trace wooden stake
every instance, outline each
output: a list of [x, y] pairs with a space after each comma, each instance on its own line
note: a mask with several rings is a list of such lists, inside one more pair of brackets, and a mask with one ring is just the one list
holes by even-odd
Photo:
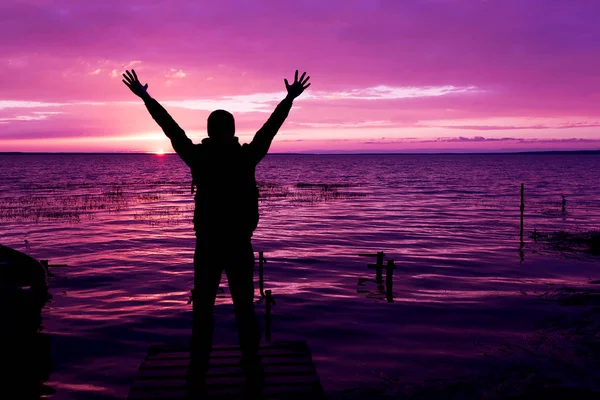
[[384, 252], [382, 251], [377, 253], [377, 258], [376, 277], [376, 282], [378, 283], [382, 283], [383, 279], [382, 278], [383, 260], [384, 256]]
[[271, 338], [271, 305], [275, 305], [275, 302], [272, 296], [272, 292], [271, 290], [267, 290], [265, 291], [266, 297], [266, 306], [265, 329], [265, 338], [267, 342], [270, 342]]
[[261, 298], [265, 297], [264, 288], [264, 264], [268, 261], [264, 258], [262, 250], [260, 253], [259, 251], [259, 287]]
[[524, 202], [524, 185], [522, 182], [521, 187], [521, 195], [520, 216], [520, 239], [521, 243], [523, 243], [523, 239], [524, 221], [524, 207], [525, 209]]
[[376, 269], [376, 281], [377, 283], [381, 283], [383, 282], [382, 273], [383, 265], [383, 261], [385, 254], [383, 251], [381, 251], [374, 254], [359, 254], [359, 256], [368, 257], [376, 257], [376, 260], [377, 258], [376, 264], [368, 264], [368, 268], [372, 268]]

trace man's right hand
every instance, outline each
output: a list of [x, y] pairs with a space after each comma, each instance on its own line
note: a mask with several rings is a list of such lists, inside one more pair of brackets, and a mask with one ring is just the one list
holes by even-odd
[[123, 74], [124, 79], [122, 81], [134, 94], [143, 99], [149, 96], [147, 92], [148, 84], [142, 85], [139, 80], [133, 68], [132, 71], [126, 70], [126, 74]]

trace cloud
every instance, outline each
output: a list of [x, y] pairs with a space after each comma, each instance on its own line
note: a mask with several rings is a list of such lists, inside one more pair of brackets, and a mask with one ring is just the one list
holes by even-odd
[[549, 129], [549, 126], [539, 125], [534, 125], [512, 126], [498, 126], [482, 125], [484, 126], [476, 125], [452, 125], [448, 126], [439, 126], [447, 129], [480, 130], [486, 131], [489, 130], [512, 130], [533, 129]]
[[6, 123], [13, 121], [34, 121], [45, 120], [50, 116], [59, 115], [63, 113], [61, 112], [34, 111], [29, 114], [25, 115], [18, 115], [7, 117], [0, 117], [0, 122]]
[[166, 79], [185, 78], [187, 75], [183, 70], [179, 69], [175, 69], [171, 68], [170, 71], [165, 74]]
[[[442, 96], [450, 94], [466, 94], [480, 92], [480, 90], [470, 87], [459, 88], [455, 87], [427, 87], [423, 88], [413, 87], [399, 87], [378, 86], [346, 91], [309, 91], [295, 102], [314, 102], [335, 100], [380, 101], [417, 98], [419, 97]], [[281, 101], [285, 96], [286, 92], [272, 92], [270, 93], [257, 93], [244, 95], [221, 96], [214, 99], [195, 99], [175, 101], [164, 101], [165, 105], [193, 110], [212, 110], [220, 108], [226, 108], [232, 112], [272, 112], [273, 103]], [[356, 122], [351, 125], [356, 126]]]
[[319, 123], [317, 122], [313, 123], [309, 122], [303, 123], [302, 122], [296, 123], [291, 122], [294, 126], [310, 128], [327, 128], [348, 129], [355, 128], [378, 127], [391, 127], [396, 125], [388, 120], [389, 121], [382, 120], [384, 121], [373, 121], [351, 122], [343, 123], [345, 122], [335, 123]]
[[433, 140], [425, 140], [422, 142], [508, 142], [506, 141], [525, 143], [596, 143], [600, 142], [600, 139], [576, 138], [522, 138], [514, 137], [492, 138], [488, 138], [479, 136], [473, 137], [450, 137], [440, 138]]
[[142, 63], [142, 61], [138, 60], [132, 60], [134, 61], [130, 61], [123, 65], [124, 70], [125, 69], [129, 69], [134, 67], [137, 65], [143, 64]]
[[481, 90], [473, 86], [457, 87], [451, 85], [435, 87], [392, 87], [384, 85], [336, 92], [316, 91], [312, 91], [306, 94], [305, 98], [331, 100], [382, 100], [405, 99], [442, 96], [452, 94], [465, 94], [482, 92]]
[[15, 100], [17, 101], [5, 100], [0, 100], [0, 110], [10, 108], [38, 108], [53, 107], [57, 107], [65, 105], [67, 103], [40, 102], [34, 101], [23, 101]]
[[0, 100], [0, 110], [11, 108], [41, 108], [52, 107], [73, 106], [77, 105], [82, 106], [90, 106], [105, 105], [106, 103], [102, 102], [84, 101], [76, 102], [78, 101], [66, 102], [62, 103], [48, 102], [29, 101], [13, 100]]
[[503, 137], [499, 138], [478, 136], [470, 137], [457, 136], [459, 137], [442, 137], [430, 139], [424, 138], [406, 138], [382, 140], [375, 140], [363, 141], [362, 144], [369, 145], [401, 144], [404, 143], [420, 143], [424, 144], [431, 143], [481, 143], [485, 142], [490, 143], [510, 142], [514, 143], [516, 142], [525, 144], [530, 143], [543, 144], [574, 143], [587, 143], [600, 144], [600, 138], [596, 139], [580, 138], [564, 138], [558, 139], [536, 138]]
[[[591, 128], [600, 127], [600, 121], [592, 120], [588, 120], [584, 117], [580, 117], [580, 121], [565, 121], [561, 118], [532, 119], [540, 121], [540, 123], [526, 124], [528, 123], [518, 124], [480, 124], [476, 123], [472, 124], [461, 124], [460, 120], [453, 121], [451, 124], [444, 124], [445, 121], [420, 121], [417, 126], [437, 127], [447, 129], [486, 131], [505, 130], [547, 130], [585, 128]], [[527, 122], [533, 120], [530, 118], [503, 118], [506, 120], [517, 122]], [[489, 119], [492, 121], [500, 119]]]
[[49, 116], [45, 115], [17, 115], [17, 116], [5, 118], [0, 118], [0, 122], [4, 122], [21, 121], [34, 121], [46, 119]]
[[231, 112], [254, 112], [265, 113], [273, 111], [272, 104], [284, 97], [283, 93], [259, 93], [253, 95], [225, 96], [215, 99], [195, 99], [175, 101], [164, 101], [163, 104], [170, 107], [177, 107], [190, 110], [200, 110], [211, 111], [217, 109], [226, 109]]

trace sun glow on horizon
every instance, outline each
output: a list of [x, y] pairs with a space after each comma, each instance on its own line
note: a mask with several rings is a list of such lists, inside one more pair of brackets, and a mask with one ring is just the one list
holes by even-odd
[[162, 156], [165, 155], [165, 151], [162, 149], [158, 149], [153, 153], [158, 156]]

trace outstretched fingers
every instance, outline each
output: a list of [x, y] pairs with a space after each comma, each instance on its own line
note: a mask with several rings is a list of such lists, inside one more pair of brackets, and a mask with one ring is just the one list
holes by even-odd
[[294, 83], [297, 83], [298, 81], [298, 70], [296, 70], [295, 73]]
[[306, 79], [303, 79], [305, 74], [307, 73], [304, 73], [301, 78], [300, 83], [301, 84], [304, 86], [308, 81], [310, 78], [310, 76], [307, 76]]
[[129, 71], [125, 71], [127, 72], [122, 74], [124, 78], [129, 84], [133, 84], [134, 80]]
[[135, 71], [132, 68], [131, 73], [128, 69], [122, 75], [124, 79], [121, 80], [127, 87], [137, 95], [140, 96], [143, 91], [146, 91], [148, 87], [148, 84], [142, 85], [141, 84], [137, 75]]
[[134, 70], [133, 69], [131, 73], [129, 70], [126, 70], [126, 73], [123, 74], [123, 77], [131, 84], [138, 82], [139, 82], [139, 80]]
[[133, 78], [129, 72], [130, 71], [126, 71], [127, 74], [124, 73], [122, 74], [124, 78], [122, 81], [129, 89], [133, 90]]

